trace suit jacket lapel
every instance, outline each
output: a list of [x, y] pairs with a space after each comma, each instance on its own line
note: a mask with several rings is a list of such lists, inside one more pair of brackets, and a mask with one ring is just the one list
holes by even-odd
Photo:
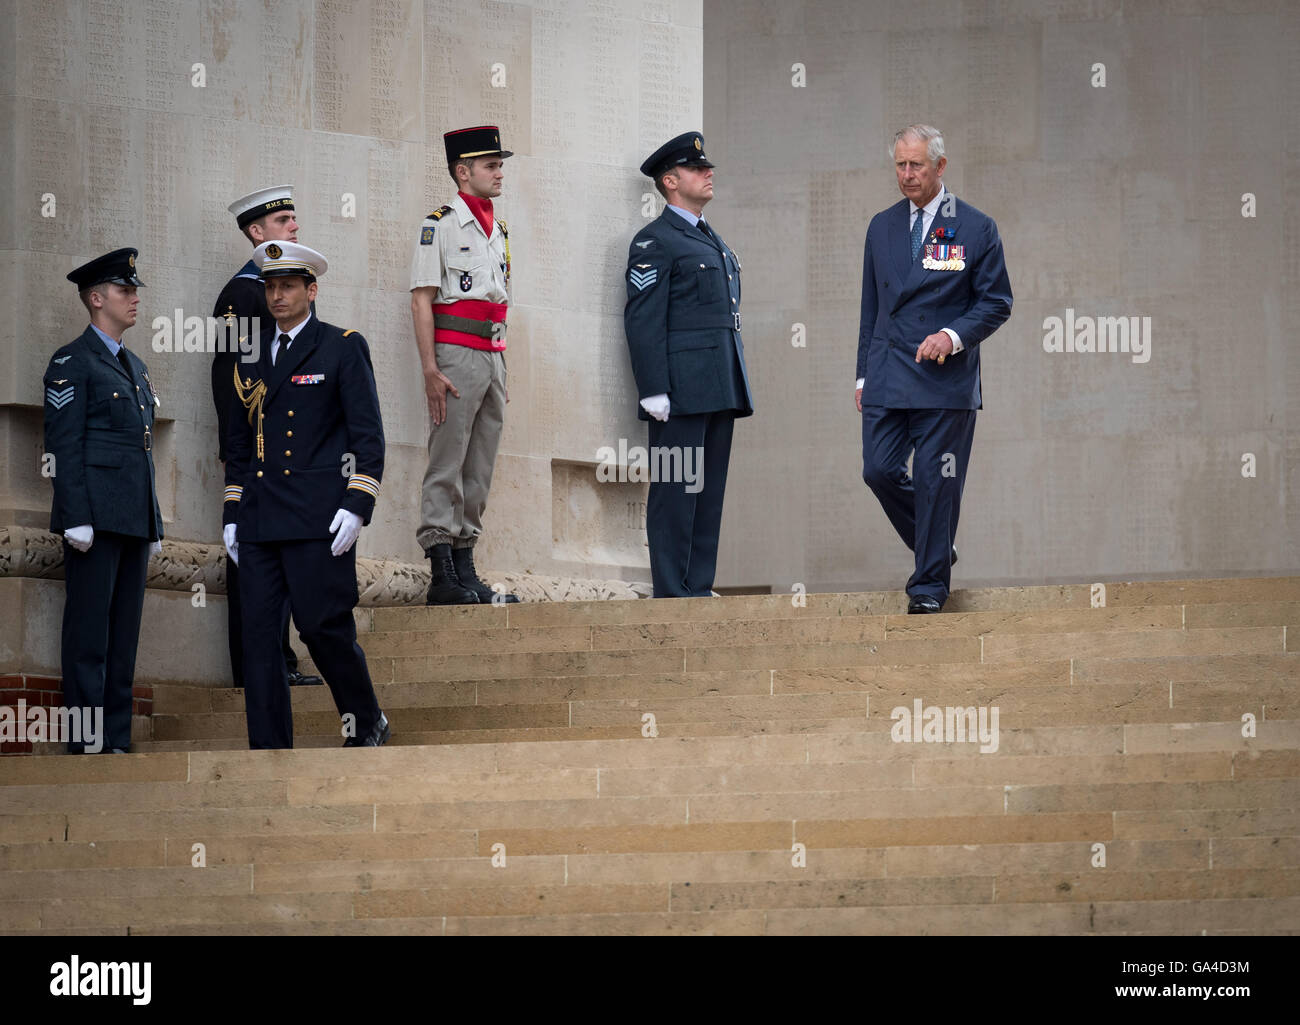
[[[267, 378], [267, 391], [265, 401], [269, 402], [295, 369], [307, 359], [319, 343], [320, 329], [320, 322], [313, 316], [292, 342], [287, 353], [282, 351], [278, 353], [278, 358], [274, 366], [270, 368]], [[277, 327], [270, 341], [279, 335]], [[269, 343], [267, 357], [269, 364]]]
[[[894, 308], [913, 295], [930, 274], [951, 272], [939, 272], [926, 270], [923, 265], [925, 254], [925, 245], [936, 230], [941, 227], [951, 229], [955, 233], [959, 225], [959, 217], [945, 217], [943, 213], [947, 196], [945, 202], [940, 204], [928, 232], [922, 241], [922, 248], [903, 285]], [[953, 240], [955, 244], [962, 244], [962, 239], [958, 237]]]

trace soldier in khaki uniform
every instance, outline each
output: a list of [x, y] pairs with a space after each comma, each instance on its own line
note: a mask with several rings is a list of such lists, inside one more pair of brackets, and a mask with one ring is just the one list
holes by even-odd
[[[504, 159], [513, 154], [501, 148], [496, 126], [482, 126], [447, 133], [444, 137], [449, 172], [459, 188], [456, 197], [424, 220], [414, 248], [411, 277], [413, 327], [420, 355], [431, 423], [428, 438], [429, 461], [422, 488], [421, 523], [416, 537], [431, 562], [432, 578], [426, 601], [428, 605], [491, 603], [495, 593], [477, 577], [472, 550], [480, 535], [507, 403], [504, 353], [510, 273], [509, 245], [505, 222], [495, 219], [491, 200], [501, 194]], [[517, 602], [515, 595], [496, 595], [496, 602]]]

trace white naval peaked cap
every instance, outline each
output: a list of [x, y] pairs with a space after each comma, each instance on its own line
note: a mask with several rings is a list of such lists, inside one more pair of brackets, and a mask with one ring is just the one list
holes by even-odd
[[293, 275], [303, 276], [313, 280], [326, 272], [328, 265], [324, 256], [315, 250], [295, 242], [285, 240], [264, 242], [254, 250], [253, 261], [260, 271], [262, 278]]
[[292, 185], [279, 185], [255, 191], [238, 199], [228, 206], [228, 211], [236, 216], [238, 226], [241, 228], [267, 214], [282, 209], [294, 209], [292, 194]]

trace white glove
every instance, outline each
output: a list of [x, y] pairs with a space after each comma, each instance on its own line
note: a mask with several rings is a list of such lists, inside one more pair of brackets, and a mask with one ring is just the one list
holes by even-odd
[[665, 423], [669, 417], [670, 403], [669, 396], [665, 393], [649, 397], [641, 400], [640, 404], [650, 416]]
[[238, 561], [237, 524], [228, 524], [223, 527], [223, 542], [229, 557], [237, 567]]
[[82, 525], [65, 530], [64, 536], [70, 545], [77, 550], [84, 553], [89, 550], [93, 543], [94, 536], [93, 525]]
[[161, 540], [156, 540], [150, 543], [149, 555], [151, 559], [156, 555], [160, 554], [162, 549]]
[[336, 513], [329, 529], [331, 533], [337, 533], [331, 546], [331, 551], [334, 556], [339, 556], [347, 552], [357, 540], [362, 524], [361, 517], [347, 510], [339, 509]]

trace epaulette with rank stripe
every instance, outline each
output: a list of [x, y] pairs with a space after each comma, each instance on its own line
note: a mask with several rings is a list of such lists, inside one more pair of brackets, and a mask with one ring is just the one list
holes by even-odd
[[356, 333], [355, 329], [349, 329], [343, 332], [342, 337], [346, 338], [353, 333]]
[[452, 207], [448, 205], [445, 205], [434, 212], [430, 213], [426, 219], [431, 219], [438, 220], [446, 214], [452, 211]]

